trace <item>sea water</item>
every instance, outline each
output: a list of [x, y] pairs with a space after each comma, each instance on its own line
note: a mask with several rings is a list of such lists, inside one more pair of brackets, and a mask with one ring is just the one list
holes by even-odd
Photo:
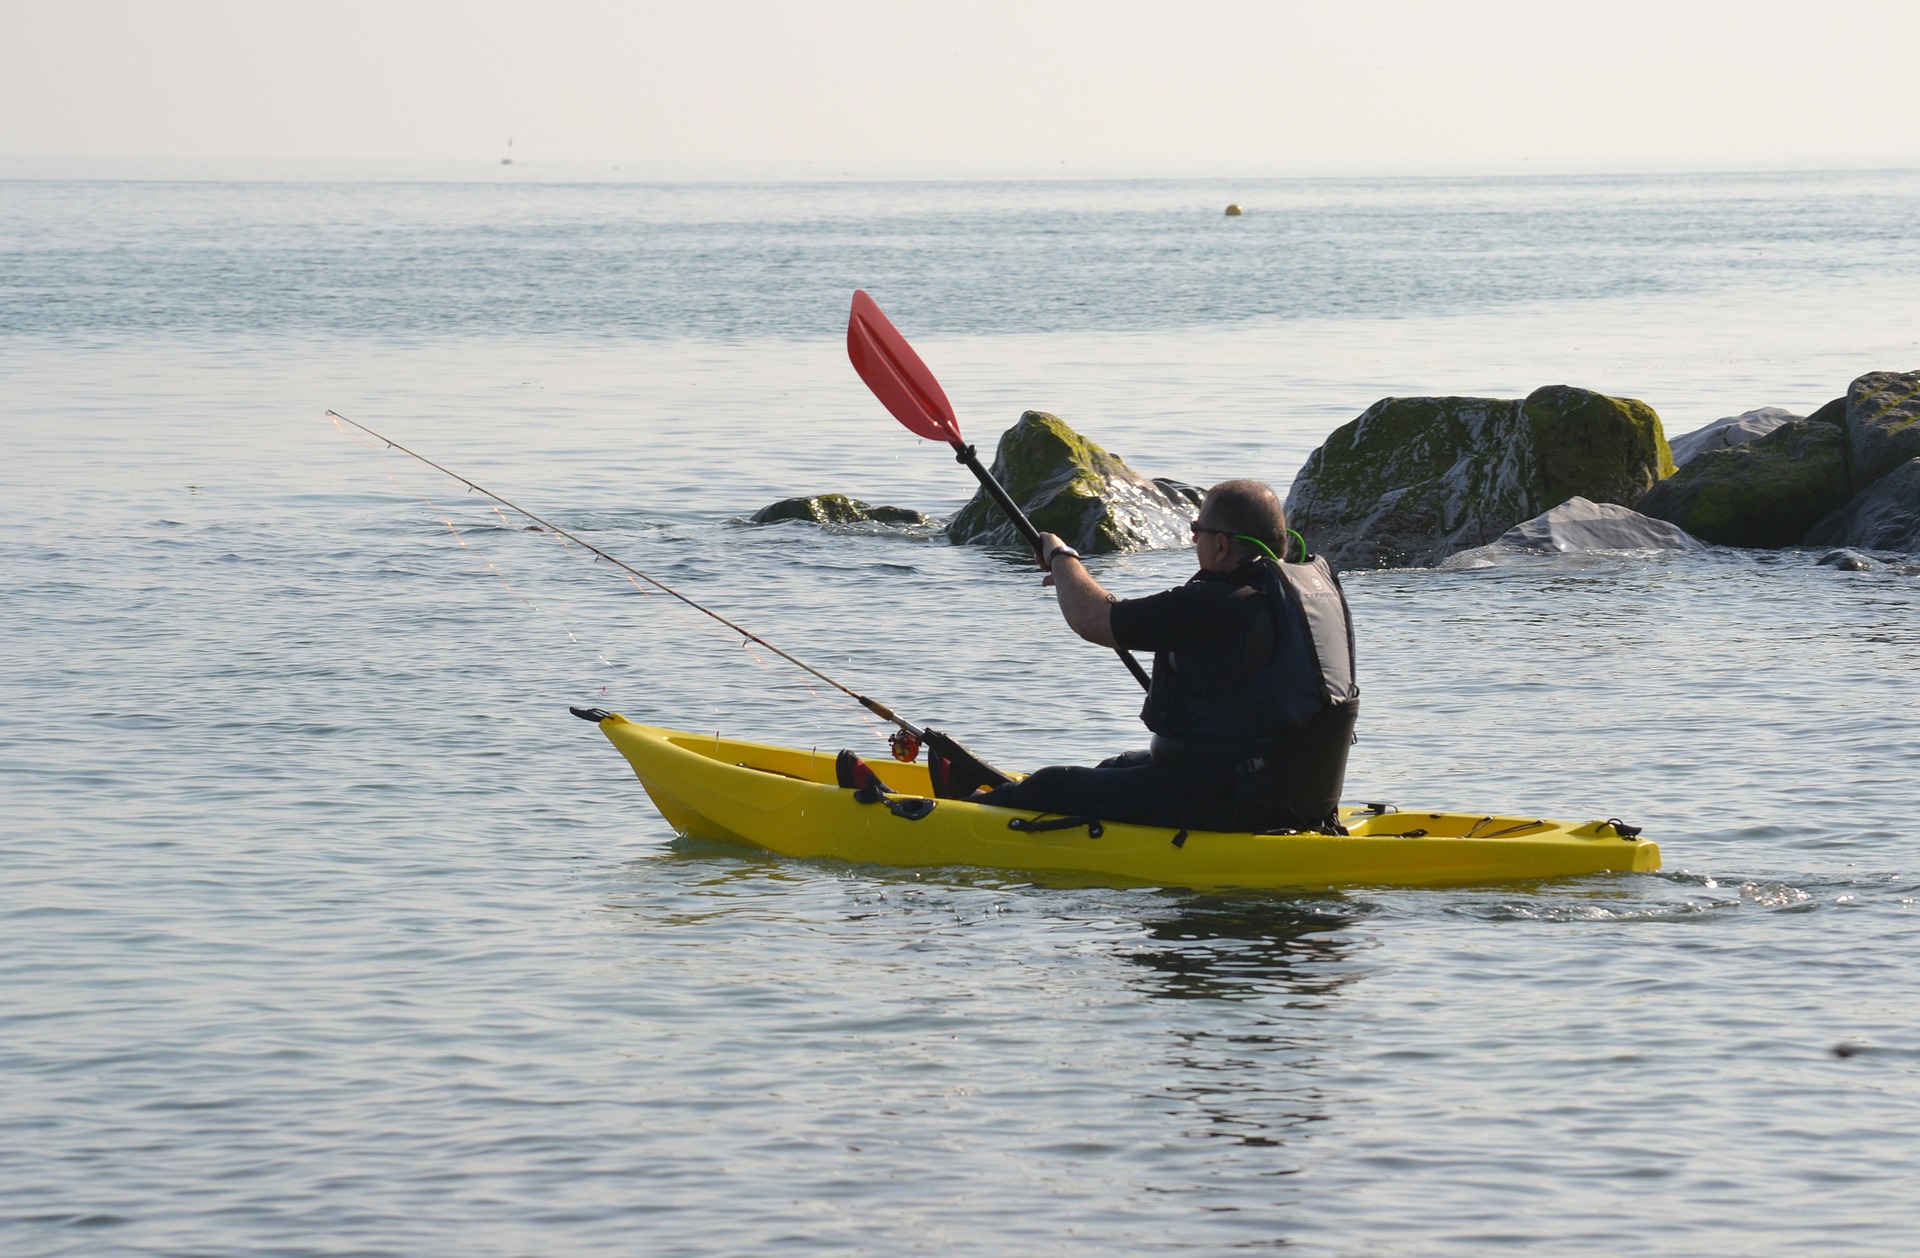
[[[920, 349], [984, 448], [1028, 406], [1054, 411], [1149, 475], [1288, 481], [1325, 434], [1386, 394], [1516, 395], [1561, 382], [1644, 399], [1675, 433], [1763, 404], [1809, 413], [1866, 370], [1920, 367], [1920, 175], [1913, 172], [1256, 182], [661, 184], [476, 168], [468, 177], [0, 180], [0, 1250], [8, 1254], [566, 1254], [1192, 1252], [1287, 1248], [1313, 1254], [1906, 1252], [1920, 1223], [1920, 973], [1915, 762], [1920, 580], [1895, 568], [1842, 573], [1799, 551], [1576, 557], [1471, 571], [1350, 573], [1365, 703], [1348, 798], [1642, 824], [1666, 855], [1662, 873], [1435, 890], [1217, 894], [1072, 886], [987, 871], [853, 868], [678, 840], [574, 703], [683, 728], [882, 756], [881, 729], [831, 689], [400, 454], [324, 418], [329, 407], [574, 531], [854, 688], [951, 730], [1007, 768], [1090, 760], [1139, 743], [1138, 690], [1110, 655], [1071, 638], [1028, 562], [919, 534], [744, 523], [775, 497], [830, 491], [947, 514], [972, 491], [963, 469], [889, 420], [849, 370], [840, 339], [851, 290], [868, 287]], [[1187, 552], [1097, 558], [1095, 575], [1125, 595], [1183, 580]]]

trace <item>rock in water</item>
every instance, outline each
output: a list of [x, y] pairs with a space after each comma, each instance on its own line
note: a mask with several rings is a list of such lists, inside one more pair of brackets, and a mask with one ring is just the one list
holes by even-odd
[[1204, 499], [1206, 491], [1200, 487], [1166, 477], [1154, 477], [1151, 481], [1176, 503], [1185, 502], [1197, 512]]
[[1808, 546], [1844, 546], [1886, 551], [1920, 552], [1920, 456], [1906, 462], [1880, 478], [1837, 511], [1815, 524], [1802, 543]]
[[1836, 425], [1812, 417], [1785, 423], [1766, 436], [1743, 445], [1702, 452], [1670, 478], [1659, 483], [1635, 505], [1640, 513], [1673, 523], [1697, 537], [1719, 545], [1758, 548], [1795, 546], [1815, 522], [1848, 501], [1844, 432]]
[[1878, 567], [1872, 559], [1851, 549], [1839, 549], [1824, 554], [1816, 561], [1818, 565], [1832, 567], [1844, 571], [1871, 571]]
[[[1028, 410], [1001, 438], [991, 466], [992, 473], [1040, 531], [1055, 533], [1079, 550], [1089, 553], [1180, 546], [1189, 541], [1188, 525], [1196, 516], [1196, 508], [1172, 481], [1166, 489], [1126, 467], [1120, 459], [1083, 437], [1053, 414]], [[957, 543], [1025, 547], [1025, 541], [983, 490], [978, 491], [948, 525], [948, 538]]]
[[825, 524], [839, 524], [869, 522], [893, 525], [923, 525], [931, 523], [930, 518], [917, 511], [890, 506], [876, 506], [835, 493], [808, 497], [783, 499], [759, 510], [751, 518], [751, 523], [762, 524], [790, 520], [797, 520]]
[[1676, 467], [1684, 466], [1696, 455], [1708, 449], [1720, 449], [1750, 442], [1766, 435], [1789, 420], [1805, 418], [1775, 407], [1763, 407], [1737, 415], [1716, 420], [1706, 426], [1670, 440], [1672, 455]]
[[1857, 493], [1910, 459], [1920, 455], [1920, 371], [1901, 373], [1886, 371], [1866, 374], [1852, 382], [1846, 396], [1845, 427], [1847, 431], [1852, 489]]
[[1582, 497], [1574, 497], [1545, 513], [1513, 527], [1489, 545], [1453, 555], [1443, 565], [1450, 568], [1480, 566], [1492, 558], [1492, 552], [1550, 554], [1705, 549], [1705, 544], [1669, 522], [1650, 518], [1618, 504], [1592, 502]]
[[1386, 398], [1334, 433], [1306, 460], [1285, 504], [1290, 524], [1305, 535], [1310, 546], [1345, 568], [1434, 566], [1458, 550], [1487, 544], [1516, 525], [1576, 496], [1599, 503], [1632, 504], [1674, 466], [1657, 414], [1646, 403], [1553, 385], [1519, 400], [1452, 397]]

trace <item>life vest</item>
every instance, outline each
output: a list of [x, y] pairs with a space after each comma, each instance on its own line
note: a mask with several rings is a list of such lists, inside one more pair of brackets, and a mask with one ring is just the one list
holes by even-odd
[[1323, 557], [1300, 563], [1278, 563], [1262, 558], [1242, 568], [1254, 577], [1237, 595], [1264, 599], [1267, 616], [1254, 618], [1252, 635], [1271, 635], [1272, 647], [1264, 662], [1246, 662], [1246, 651], [1195, 651], [1156, 652], [1152, 682], [1140, 717], [1161, 738], [1198, 743], [1253, 743], [1278, 737], [1300, 726], [1332, 704], [1353, 701], [1359, 693], [1354, 681], [1351, 617], [1338, 581]]
[[1357, 702], [1360, 693], [1355, 674], [1354, 634], [1350, 610], [1335, 572], [1324, 557], [1312, 556], [1301, 562], [1274, 565], [1295, 607], [1309, 648], [1320, 675], [1320, 688], [1328, 707]]
[[1154, 761], [1181, 772], [1210, 793], [1228, 788], [1257, 818], [1266, 804], [1276, 804], [1293, 817], [1316, 822], [1333, 814], [1341, 790], [1358, 708], [1351, 615], [1336, 575], [1322, 556], [1298, 563], [1252, 562], [1254, 579], [1240, 596], [1263, 598], [1268, 615], [1255, 618], [1251, 637], [1271, 636], [1272, 649], [1263, 662], [1246, 660], [1258, 643], [1249, 642], [1236, 663], [1233, 652], [1164, 651], [1156, 653], [1151, 686], [1141, 716], [1154, 735]]

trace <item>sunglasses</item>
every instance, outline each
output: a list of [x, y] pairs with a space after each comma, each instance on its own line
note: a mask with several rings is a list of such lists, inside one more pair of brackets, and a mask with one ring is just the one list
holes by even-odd
[[1232, 536], [1231, 531], [1219, 529], [1201, 525], [1196, 521], [1190, 524], [1191, 535], [1196, 539], [1203, 533], [1209, 533], [1228, 536]]

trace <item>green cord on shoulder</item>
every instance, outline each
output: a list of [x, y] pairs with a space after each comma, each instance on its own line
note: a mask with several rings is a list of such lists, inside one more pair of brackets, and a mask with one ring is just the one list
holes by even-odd
[[1240, 534], [1231, 534], [1234, 539], [1246, 542], [1255, 546], [1268, 558], [1276, 563], [1282, 562], [1279, 556], [1261, 540], [1250, 535]]
[[[1258, 538], [1250, 535], [1236, 533], [1227, 535], [1236, 540], [1246, 542], [1258, 548], [1268, 559], [1277, 564], [1284, 562], [1269, 546]], [[1288, 529], [1284, 532], [1298, 543], [1300, 554], [1299, 562], [1307, 562], [1308, 552], [1303, 536], [1293, 529]]]
[[[1273, 550], [1258, 538], [1243, 534], [1232, 534], [1232, 538], [1254, 545], [1268, 558], [1277, 564], [1284, 561]], [[1286, 533], [1298, 543], [1300, 554], [1299, 562], [1306, 562], [1309, 553], [1302, 534], [1294, 530], [1287, 528]]]

